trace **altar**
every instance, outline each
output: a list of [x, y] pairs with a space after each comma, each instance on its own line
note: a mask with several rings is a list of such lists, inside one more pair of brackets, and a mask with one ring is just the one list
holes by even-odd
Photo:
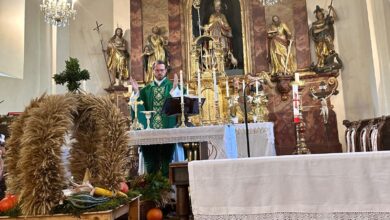
[[305, 155], [274, 157], [250, 158], [231, 160], [195, 161], [188, 163], [191, 194], [192, 210], [196, 220], [231, 219], [315, 219], [319, 220], [340, 219], [390, 219], [390, 188], [386, 187], [390, 181], [390, 175], [388, 171], [390, 167], [390, 152], [372, 153], [329, 154], [321, 155]]
[[[174, 143], [203, 142], [208, 142], [208, 150], [207, 154], [209, 159], [243, 158], [247, 156], [245, 128], [245, 124], [223, 125], [194, 127], [148, 130], [129, 131], [129, 145], [150, 145]], [[255, 157], [266, 156], [272, 156], [276, 155], [274, 142], [273, 123], [269, 122], [263, 123], [252, 123], [248, 124], [251, 155]]]

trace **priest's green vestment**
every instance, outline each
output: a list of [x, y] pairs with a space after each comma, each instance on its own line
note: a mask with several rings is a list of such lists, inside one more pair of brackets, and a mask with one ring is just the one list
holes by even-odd
[[[146, 110], [147, 111], [154, 111], [157, 112], [153, 114], [151, 121], [151, 127], [155, 129], [172, 128], [176, 126], [176, 117], [174, 116], [169, 117], [162, 113], [162, 108], [166, 99], [171, 97], [170, 92], [173, 87], [173, 83], [166, 78], [159, 84], [154, 81], [146, 85], [141, 91], [138, 100], [143, 100], [143, 105], [140, 105], [138, 109], [138, 114], [140, 122], [146, 127], [146, 120], [145, 115], [139, 112]], [[155, 173], [161, 171], [164, 176], [168, 176], [169, 168], [169, 164], [172, 160], [173, 155], [174, 151], [174, 144], [163, 144], [157, 145], [142, 146], [141, 151], [143, 154], [145, 161], [146, 168], [148, 173]]]

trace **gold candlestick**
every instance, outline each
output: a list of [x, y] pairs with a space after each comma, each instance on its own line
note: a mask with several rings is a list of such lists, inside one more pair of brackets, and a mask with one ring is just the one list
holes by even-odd
[[222, 122], [220, 115], [220, 111], [219, 102], [217, 98], [215, 101], [215, 106], [216, 120], [216, 124], [223, 124], [223, 120]]
[[225, 118], [226, 123], [231, 123], [235, 124], [238, 123], [237, 111], [238, 103], [238, 98], [240, 98], [236, 95], [231, 95], [233, 96], [225, 97], [225, 100], [226, 98], [228, 104], [227, 107], [228, 107], [227, 111], [227, 115], [226, 120]]
[[203, 126], [203, 123], [202, 116], [203, 118], [202, 113], [202, 100], [200, 99], [198, 99], [198, 103], [199, 113], [199, 125], [202, 126]]
[[305, 142], [305, 138], [304, 134], [306, 129], [306, 124], [303, 120], [303, 116], [302, 97], [302, 91], [304, 86], [304, 82], [298, 80], [298, 82], [293, 82], [298, 84], [298, 91], [300, 103], [299, 104], [299, 121], [300, 122], [296, 123], [296, 129], [297, 143], [296, 145], [297, 149], [292, 153], [294, 154], [311, 154], [311, 152], [309, 148], [307, 146]]
[[253, 120], [256, 124], [257, 121], [261, 122], [265, 122], [268, 121], [268, 116], [269, 112], [267, 108], [268, 99], [266, 95], [265, 95], [263, 91], [261, 91], [254, 97], [253, 102], [254, 106], [253, 111]]
[[187, 127], [185, 124], [185, 112], [184, 114], [185, 107], [184, 102], [185, 101], [181, 102], [181, 125], [178, 127], [182, 128]]

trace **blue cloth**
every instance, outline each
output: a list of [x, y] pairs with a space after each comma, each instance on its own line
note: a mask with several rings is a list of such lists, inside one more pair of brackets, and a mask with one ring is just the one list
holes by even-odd
[[225, 144], [226, 155], [228, 159], [234, 159], [238, 158], [237, 144], [236, 137], [235, 126], [233, 125], [226, 125], [225, 128], [224, 142]]
[[184, 161], [185, 159], [184, 153], [184, 149], [181, 143], [176, 143], [175, 146], [173, 158], [172, 162], [177, 162]]

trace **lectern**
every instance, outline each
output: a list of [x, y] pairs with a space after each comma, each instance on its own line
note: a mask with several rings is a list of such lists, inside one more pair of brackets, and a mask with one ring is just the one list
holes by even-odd
[[[188, 116], [197, 115], [201, 112], [200, 111], [199, 107], [205, 102], [205, 98], [201, 98], [201, 105], [199, 105], [199, 98], [195, 96], [184, 96], [184, 114], [186, 118], [186, 120]], [[180, 97], [170, 97], [172, 98], [167, 98], [163, 105], [162, 112], [168, 116], [173, 116], [180, 115], [182, 114], [181, 107], [181, 101]], [[187, 120], [186, 121], [186, 125], [189, 126]]]

